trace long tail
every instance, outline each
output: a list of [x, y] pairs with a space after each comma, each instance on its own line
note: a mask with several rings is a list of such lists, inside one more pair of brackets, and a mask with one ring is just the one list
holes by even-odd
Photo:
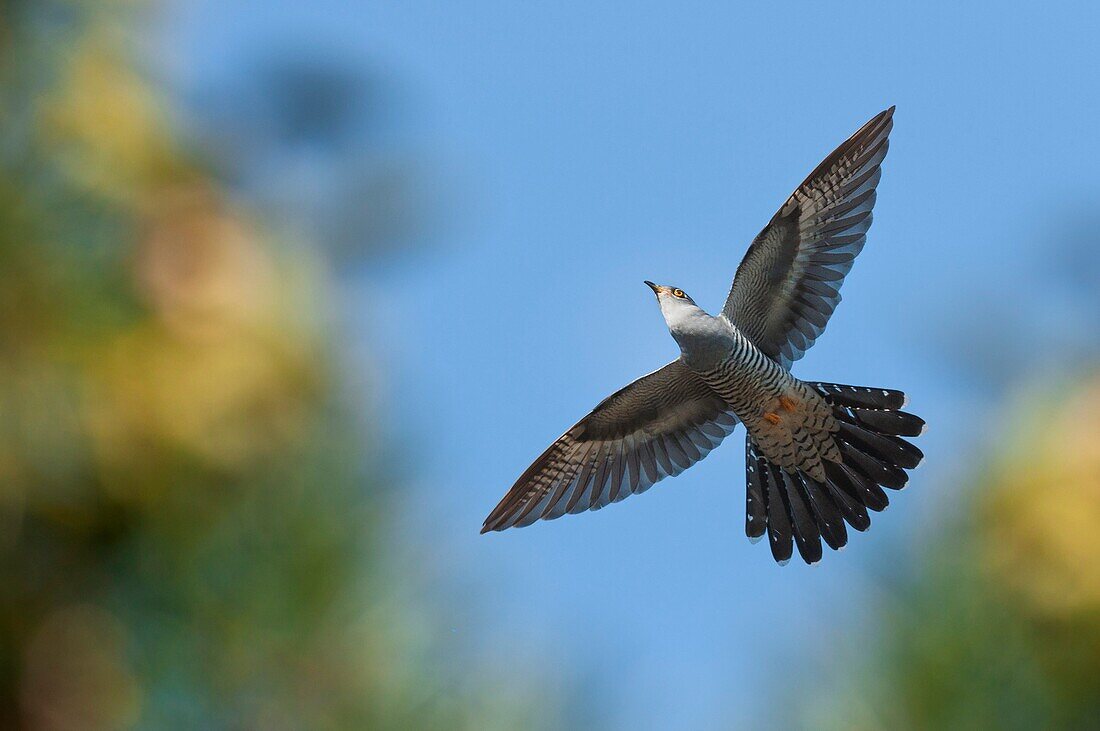
[[801, 471], [788, 472], [776, 466], [760, 455], [750, 436], [746, 441], [747, 503], [746, 534], [754, 541], [768, 534], [773, 558], [782, 565], [792, 557], [792, 539], [803, 559], [811, 565], [822, 558], [821, 538], [834, 550], [846, 545], [848, 538], [845, 522], [857, 531], [865, 531], [870, 525], [869, 511], [881, 512], [890, 504], [884, 488], [899, 490], [906, 485], [908, 477], [905, 470], [915, 468], [923, 458], [922, 451], [901, 437], [915, 437], [924, 432], [925, 422], [917, 416], [901, 410], [907, 401], [904, 393], [894, 390], [823, 383], [807, 383], [833, 407], [833, 413], [841, 426], [836, 438], [843, 462], [825, 462], [827, 480], [823, 484]]

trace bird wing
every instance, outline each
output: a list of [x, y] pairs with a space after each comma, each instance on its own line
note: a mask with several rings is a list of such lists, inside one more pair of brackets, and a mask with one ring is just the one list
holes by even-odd
[[550, 519], [598, 508], [644, 491], [664, 477], [676, 475], [703, 458], [734, 430], [737, 420], [726, 404], [679, 359], [635, 381], [604, 400], [536, 459], [487, 517], [481, 532], [526, 526], [540, 519]]
[[894, 106], [871, 119], [824, 160], [793, 193], [754, 240], [738, 268], [722, 314], [766, 354], [787, 368], [804, 354], [822, 332], [841, 297], [839, 289], [854, 260], [865, 244], [881, 172], [880, 165], [887, 152]]

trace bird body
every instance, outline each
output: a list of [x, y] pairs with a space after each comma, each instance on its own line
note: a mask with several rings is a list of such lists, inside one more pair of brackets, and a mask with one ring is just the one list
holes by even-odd
[[839, 288], [866, 240], [894, 111], [893, 107], [875, 116], [832, 153], [806, 178], [757, 236], [739, 266], [721, 314], [713, 316], [702, 310], [682, 289], [646, 282], [656, 296], [669, 331], [680, 347], [680, 357], [608, 397], [558, 439], [531, 464], [486, 519], [482, 532], [529, 525], [536, 521], [601, 508], [682, 472], [718, 446], [742, 422], [746, 428], [746, 533], [753, 541], [768, 534], [773, 559], [786, 564], [795, 546], [805, 562], [814, 563], [822, 557], [821, 541], [836, 550], [848, 542], [847, 525], [861, 532], [870, 526], [868, 511], [882, 511], [890, 502], [883, 488], [900, 489], [924, 455], [906, 439], [923, 433], [924, 420], [901, 410], [907, 400], [901, 391], [799, 380], [789, 370], [820, 335], [840, 299]]
[[820, 481], [825, 480], [824, 462], [840, 460], [833, 436], [839, 428], [830, 408], [822, 397], [788, 372], [768, 366], [766, 362], [746, 361], [743, 355], [732, 355], [718, 367], [699, 374], [700, 378], [729, 404], [765, 457], [779, 467], [803, 471]]
[[648, 283], [657, 296], [671, 334], [680, 346], [683, 363], [717, 395], [722, 398], [745, 427], [763, 454], [780, 467], [803, 470], [819, 480], [825, 480], [823, 461], [841, 461], [832, 436], [839, 428], [829, 406], [822, 397], [764, 353], [727, 318], [707, 314], [689, 298], [672, 296], [673, 288]]

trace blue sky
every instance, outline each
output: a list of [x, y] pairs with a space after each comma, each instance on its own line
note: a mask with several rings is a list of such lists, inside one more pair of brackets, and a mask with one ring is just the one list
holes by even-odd
[[[618, 3], [363, 3], [199, 2], [169, 8], [160, 18], [166, 74], [187, 95], [275, 47], [316, 48], [394, 79], [414, 99], [415, 121], [404, 139], [433, 170], [450, 215], [423, 247], [343, 279], [349, 343], [383, 373], [382, 416], [402, 443], [412, 484], [400, 525], [440, 587], [433, 600], [475, 610], [458, 612], [453, 631], [520, 676], [533, 667], [586, 685], [586, 697], [614, 727], [748, 727], [827, 664], [824, 652], [854, 653], [869, 625], [877, 583], [911, 560], [960, 496], [951, 488], [1001, 414], [989, 391], [965, 371], [968, 345], [994, 333], [1073, 327], [1041, 289], [1045, 249], [1093, 219], [1098, 193], [1100, 56], [1094, 38], [1100, 13], [1093, 4], [969, 4], [787, 3], [735, 8], [719, 3], [624, 6]], [[743, 536], [743, 432], [687, 473], [606, 511], [481, 537], [480, 521], [531, 459], [604, 396], [677, 354], [643, 279], [677, 284], [711, 312], [720, 308], [735, 268], [752, 237], [816, 162], [874, 114], [892, 103], [899, 106], [868, 244], [844, 286], [844, 300], [825, 334], [794, 372], [809, 379], [903, 388], [932, 429], [921, 439], [927, 463], [869, 531], [815, 567], [773, 565], [765, 544], [751, 546]]]

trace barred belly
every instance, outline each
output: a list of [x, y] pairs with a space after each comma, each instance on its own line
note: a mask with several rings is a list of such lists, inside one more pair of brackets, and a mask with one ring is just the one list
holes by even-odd
[[840, 429], [830, 407], [821, 396], [769, 358], [738, 332], [731, 349], [722, 360], [692, 368], [710, 387], [726, 401], [744, 424], [760, 452], [772, 462], [787, 469], [801, 470], [818, 480], [825, 480], [823, 461], [841, 462], [841, 456], [833, 435]]

